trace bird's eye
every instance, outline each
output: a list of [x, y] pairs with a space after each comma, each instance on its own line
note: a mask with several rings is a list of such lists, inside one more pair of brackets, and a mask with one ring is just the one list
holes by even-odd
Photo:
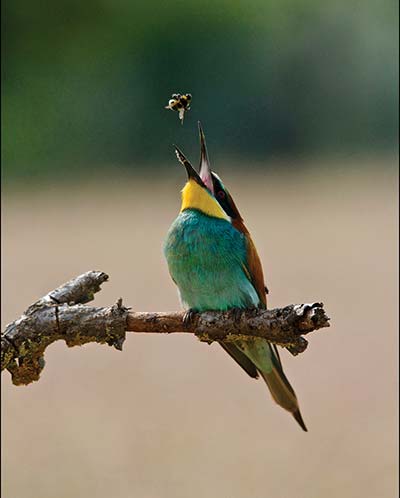
[[221, 190], [217, 192], [217, 194], [218, 198], [222, 200], [225, 199], [226, 196], [224, 191]]
[[169, 101], [169, 105], [173, 105], [175, 102], [175, 100], [174, 99], [170, 99]]

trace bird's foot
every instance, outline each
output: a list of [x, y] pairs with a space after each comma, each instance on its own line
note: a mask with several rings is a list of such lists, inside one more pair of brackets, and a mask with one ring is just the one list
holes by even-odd
[[194, 319], [198, 312], [194, 309], [190, 308], [184, 313], [183, 320], [183, 324], [185, 328], [189, 328], [192, 324], [194, 320]]
[[234, 307], [236, 308], [232, 308], [229, 310], [233, 320], [236, 322], [240, 322], [242, 315], [243, 309], [238, 307]]

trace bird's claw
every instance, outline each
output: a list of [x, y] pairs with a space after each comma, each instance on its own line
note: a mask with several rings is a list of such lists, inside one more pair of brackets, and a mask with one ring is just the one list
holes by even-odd
[[197, 314], [197, 311], [191, 308], [184, 313], [183, 319], [183, 323], [184, 327], [188, 328], [192, 324], [196, 314]]
[[230, 311], [232, 318], [235, 322], [239, 322], [241, 318], [243, 309], [236, 307], [235, 308], [231, 308]]

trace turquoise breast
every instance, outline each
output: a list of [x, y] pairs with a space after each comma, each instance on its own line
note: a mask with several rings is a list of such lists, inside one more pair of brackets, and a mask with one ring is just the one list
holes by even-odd
[[171, 276], [179, 288], [181, 299], [185, 307], [200, 311], [209, 310], [224, 310], [234, 307], [242, 308], [259, 305], [259, 300], [257, 293], [248, 278], [244, 267], [246, 260], [246, 240], [244, 235], [233, 227], [229, 221], [222, 219], [210, 217], [196, 210], [188, 209], [180, 213], [169, 229], [164, 246], [164, 252]]

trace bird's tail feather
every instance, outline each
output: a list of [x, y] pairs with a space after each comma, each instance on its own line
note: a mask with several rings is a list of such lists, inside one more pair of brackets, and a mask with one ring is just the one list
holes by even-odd
[[307, 431], [307, 429], [301, 415], [295, 392], [290, 384], [283, 371], [279, 358], [270, 345], [272, 364], [272, 370], [268, 371], [263, 371], [259, 370], [259, 372], [265, 381], [275, 402], [280, 406], [290, 412], [304, 431]]
[[276, 346], [263, 340], [258, 342], [258, 348], [253, 343], [245, 342], [240, 345], [226, 342], [219, 342], [223, 348], [246, 372], [251, 377], [256, 379], [259, 373], [265, 381], [275, 402], [286, 410], [290, 412], [305, 432], [307, 429], [301, 415], [296, 395], [284, 373]]

